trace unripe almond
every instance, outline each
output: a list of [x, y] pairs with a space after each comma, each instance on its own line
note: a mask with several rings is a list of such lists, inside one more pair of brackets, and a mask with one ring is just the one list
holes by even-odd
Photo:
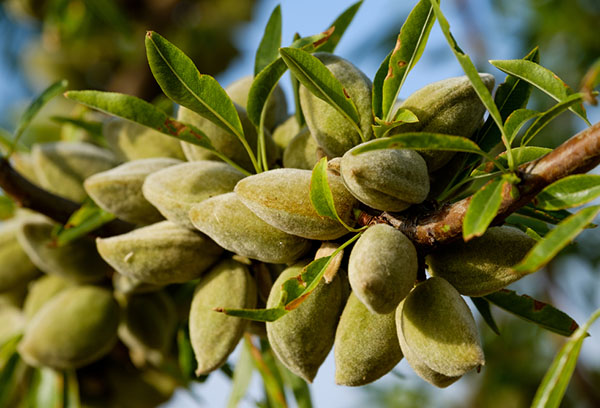
[[282, 152], [288, 146], [290, 142], [301, 130], [295, 115], [290, 115], [286, 120], [275, 128], [272, 135], [272, 139]]
[[401, 232], [386, 224], [376, 224], [367, 229], [354, 245], [349, 258], [348, 275], [351, 287], [359, 300], [373, 313], [387, 314], [395, 310], [401, 300], [405, 298], [413, 287], [417, 277], [418, 262], [416, 249], [410, 240]]
[[317, 151], [319, 147], [316, 141], [312, 136], [307, 128], [304, 128], [290, 141], [283, 154], [283, 163], [284, 167], [311, 170], [318, 161], [318, 153]]
[[0, 293], [7, 291], [20, 286], [30, 281], [39, 275], [39, 271], [29, 258], [18, 241], [17, 234], [20, 228], [21, 221], [17, 218], [5, 221], [0, 224]]
[[433, 276], [438, 276], [448, 281], [462, 294], [468, 296], [483, 296], [495, 292], [520, 279], [525, 275], [514, 270], [513, 267], [520, 262], [536, 242], [533, 238], [516, 228], [508, 226], [490, 227], [481, 237], [474, 238], [468, 242], [458, 241], [442, 247], [427, 256], [426, 261]]
[[255, 282], [245, 265], [229, 259], [221, 262], [217, 265], [203, 278], [195, 291], [190, 310], [189, 319], [190, 340], [195, 354], [198, 365], [196, 372], [197, 375], [207, 374], [223, 365], [241, 338], [248, 323], [248, 320], [226, 315], [213, 310], [217, 308], [256, 308], [257, 295]]
[[73, 284], [73, 283], [56, 275], [44, 275], [35, 281], [30, 285], [28, 293], [25, 299], [23, 310], [25, 316], [28, 320], [32, 318], [42, 306], [55, 296]]
[[427, 381], [439, 387], [445, 387], [457, 380], [465, 373], [484, 364], [484, 357], [475, 321], [468, 307], [456, 289], [442, 278], [433, 277], [415, 286], [413, 290], [400, 304], [396, 312], [396, 324], [401, 348], [406, 359], [416, 373]]

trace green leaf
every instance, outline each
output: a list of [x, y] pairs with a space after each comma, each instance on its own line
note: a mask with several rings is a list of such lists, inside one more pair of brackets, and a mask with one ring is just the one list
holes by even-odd
[[494, 101], [491, 94], [481, 79], [476, 68], [468, 55], [463, 52], [456, 42], [450, 31], [450, 25], [440, 9], [439, 0], [429, 0], [432, 6], [441, 28], [454, 54], [470, 81], [475, 91], [486, 108], [489, 112], [490, 116], [501, 131], [501, 138], [508, 152], [508, 161], [511, 169], [513, 168], [512, 159], [508, 142], [503, 126], [503, 120], [499, 110]]
[[242, 342], [241, 351], [235, 369], [232, 382], [231, 391], [227, 405], [227, 408], [233, 408], [237, 407], [241, 400], [245, 395], [251, 380], [254, 369], [253, 360], [247, 342]]
[[594, 89], [600, 85], [600, 57], [592, 65], [588, 70], [584, 77], [582, 81], [581, 86], [580, 92], [585, 95], [585, 100], [589, 103], [595, 106], [598, 104], [596, 96]]
[[375, 125], [372, 125], [373, 130], [375, 138], [380, 138], [384, 137], [393, 129], [404, 124], [409, 123], [413, 123], [418, 122], [418, 117], [414, 113], [409, 110], [404, 108], [400, 108], [396, 113], [392, 122], [387, 122], [383, 120], [376, 117], [375, 120]]
[[184, 378], [188, 380], [194, 378], [197, 365], [194, 354], [189, 335], [189, 330], [187, 325], [179, 328], [177, 335], [177, 339], [178, 363]]
[[349, 226], [341, 219], [337, 213], [335, 206], [333, 195], [330, 189], [327, 178], [327, 157], [323, 157], [314, 167], [311, 175], [310, 192], [310, 200], [318, 215], [328, 217], [341, 223], [344, 227], [350, 231], [359, 231]]
[[430, 0], [421, 0], [411, 11], [401, 29], [397, 39], [396, 45], [391, 55], [388, 66], [387, 74], [382, 87], [382, 104], [381, 117], [387, 121], [391, 120], [393, 114], [393, 108], [401, 88], [405, 81], [408, 74], [419, 60], [423, 53], [431, 30], [435, 21], [435, 17]]
[[346, 30], [354, 18], [355, 15], [362, 4], [364, 0], [360, 0], [350, 6], [336, 18], [336, 20], [329, 26], [335, 28], [331, 36], [319, 51], [333, 53], [338, 44]]
[[220, 152], [215, 149], [210, 140], [203, 132], [192, 125], [188, 125], [171, 118], [161, 109], [137, 97], [118, 93], [95, 91], [70, 91], [65, 94], [66, 97], [103, 112], [130, 120], [186, 142], [205, 148], [246, 175], [249, 173]]
[[[295, 111], [294, 115], [298, 124], [299, 128], [305, 126], [306, 121], [301, 107], [299, 93], [300, 82], [292, 75], [290, 75], [290, 80], [292, 87], [294, 103]], [[297, 32], [294, 37], [294, 41], [295, 41], [301, 38]], [[284, 67], [287, 69], [287, 66]]]
[[9, 156], [15, 148], [22, 134], [37, 114], [49, 100], [62, 93], [67, 89], [68, 82], [65, 78], [52, 84], [41, 93], [38, 97], [33, 100], [26, 110], [21, 116], [18, 122], [13, 138], [13, 144], [12, 148], [9, 152]]
[[[512, 149], [515, 166], [516, 166], [536, 160], [544, 156], [552, 151], [552, 149], [548, 148], [533, 146], [524, 146], [522, 147], [517, 147]], [[483, 163], [472, 172], [473, 176], [489, 173], [500, 170], [492, 163]], [[496, 159], [503, 167], [507, 165], [506, 151], [497, 156]]]
[[[562, 80], [551, 71], [541, 66], [534, 62], [525, 60], [491, 60], [490, 63], [499, 69], [506, 73], [526, 81], [547, 94], [559, 102], [565, 101], [573, 92]], [[568, 108], [573, 112], [580, 117], [589, 125], [589, 124], [583, 104], [578, 104]]]
[[548, 110], [540, 115], [532, 125], [528, 129], [524, 135], [521, 142], [522, 146], [528, 144], [533, 138], [536, 135], [551, 121], [566, 110], [582, 100], [583, 94], [578, 94], [569, 95], [563, 102], [558, 103]]
[[64, 399], [63, 378], [58, 372], [53, 369], [45, 367], [40, 367], [35, 370], [34, 375], [34, 383], [33, 387], [35, 406], [44, 407], [63, 407]]
[[67, 370], [63, 372], [64, 395], [64, 408], [78, 408], [82, 405], [80, 403], [79, 390], [79, 386], [77, 376], [75, 370]]
[[544, 236], [551, 230], [545, 222], [538, 219], [525, 216], [519, 213], [513, 213], [506, 218], [505, 222], [523, 230], [530, 229], [540, 236]]
[[382, 62], [376, 73], [373, 81], [372, 90], [372, 110], [374, 118], [382, 118], [383, 116], [382, 104], [383, 96], [383, 85], [389, 69], [389, 63], [393, 50], [386, 56], [386, 58]]
[[2, 369], [0, 372], [0, 406], [5, 407], [9, 406], [19, 385], [19, 369], [23, 364], [16, 349], [17, 341], [10, 344], [12, 346], [9, 353], [7, 352], [6, 359], [2, 363]]
[[148, 61], [152, 72], [157, 82], [165, 94], [175, 102], [199, 114], [225, 130], [235, 135], [240, 141], [246, 150], [257, 172], [260, 170], [254, 154], [245, 138], [240, 118], [234, 104], [225, 91], [213, 77], [204, 74], [200, 74], [192, 60], [179, 49], [157, 33], [150, 31], [146, 35], [146, 49]]
[[5, 195], [0, 195], [0, 220], [5, 220], [11, 218], [14, 214], [17, 208], [15, 202], [9, 197]]
[[87, 198], [79, 209], [72, 214], [67, 222], [64, 226], [60, 226], [54, 233], [54, 239], [57, 246], [62, 246], [67, 244], [78, 238], [84, 236], [116, 218], [116, 216], [102, 209], [89, 198]]
[[360, 119], [355, 105], [350, 97], [339, 81], [325, 66], [320, 60], [304, 50], [291, 48], [280, 48], [280, 54], [286, 64], [292, 73], [299, 81], [304, 86], [312, 93], [332, 106], [352, 124], [363, 139], [363, 136], [359, 124]]
[[[503, 121], [514, 111], [520, 109], [525, 108], [529, 99], [531, 93], [532, 87], [529, 83], [511, 75], [507, 75], [505, 82], [498, 87], [495, 94], [494, 100], [499, 109]], [[485, 123], [476, 136], [476, 141], [484, 151], [489, 151], [501, 141], [501, 134], [500, 130], [492, 117], [488, 117]], [[526, 55], [523, 59], [539, 63], [539, 50], [536, 46], [531, 52]]]
[[499, 291], [485, 296], [485, 299], [499, 307], [525, 320], [536, 324], [545, 329], [563, 336], [570, 336], [578, 327], [577, 323], [573, 319], [563, 312], [548, 304], [534, 299], [527, 295], [518, 295], [515, 291], [504, 289]]
[[[261, 115], [268, 99], [281, 77], [288, 68], [282, 58], [278, 58], [267, 66], [255, 77], [249, 92], [247, 107], [247, 112], [249, 120], [256, 126], [260, 126]], [[302, 49], [308, 52], [313, 52], [322, 47], [332, 33], [332, 28], [322, 33], [313, 36], [301, 38], [293, 42], [292, 47]]]
[[94, 141], [99, 142], [105, 145], [103, 133], [103, 126], [102, 122], [75, 118], [63, 116], [52, 116], [50, 119], [60, 124], [67, 124], [72, 125], [81, 129], [85, 131], [92, 137]]
[[557, 210], [575, 207], [586, 203], [600, 196], [600, 175], [582, 174], [577, 175], [572, 175], [559, 180], [548, 186], [539, 193], [534, 200], [534, 205], [538, 208], [545, 210]]
[[526, 122], [533, 118], [537, 117], [541, 115], [541, 113], [533, 110], [525, 109], [519, 109], [512, 112], [506, 120], [504, 125], [508, 140], [511, 146], [512, 144], [518, 134], [519, 130], [524, 126]]
[[534, 246], [520, 263], [514, 267], [515, 271], [522, 274], [534, 272], [543, 266], [553, 258], [559, 251], [570, 243], [595, 217], [600, 211], [600, 206], [593, 206], [584, 209], [570, 216], [561, 222], [540, 241]]
[[[540, 209], [535, 207], [530, 204], [527, 204], [519, 209], [516, 213], [526, 216], [548, 223], [555, 225], [558, 224], [568, 217], [572, 215], [572, 213], [568, 211], [564, 210], [551, 211], [545, 210]], [[585, 227], [588, 228], [592, 226], [590, 225]]]
[[305, 380], [291, 372], [289, 369], [278, 360], [276, 359], [275, 361], [278, 367], [280, 373], [286, 385], [291, 388], [295, 398], [298, 408], [312, 408], [312, 404], [310, 390]]
[[274, 372], [272, 366], [268, 365], [259, 349], [253, 344], [248, 335], [245, 335], [245, 341], [246, 345], [249, 349], [250, 355], [256, 368], [262, 377], [266, 395], [270, 407], [287, 407], [284, 386], [278, 373]]
[[277, 5], [273, 11], [268, 21], [261, 41], [256, 53], [254, 69], [254, 75], [256, 75], [268, 65], [278, 58], [278, 50], [281, 46], [281, 33], [282, 27], [281, 6]]
[[465, 215], [463, 225], [463, 237], [465, 242], [475, 237], [481, 236], [495, 217], [500, 207], [502, 200], [502, 194], [504, 187], [507, 182], [503, 177], [492, 181], [474, 194], [470, 202]]
[[531, 408], [558, 408], [563, 397], [575, 367], [582, 345], [583, 341], [587, 335], [588, 328], [600, 317], [600, 309], [597, 309], [592, 315], [587, 322], [572, 335], [567, 343], [565, 343], [553, 361], [545, 375], [534, 397]]
[[491, 312], [489, 302], [483, 298], [479, 297], [469, 297], [475, 306], [486, 323], [495, 334], [500, 335], [500, 332], [495, 321]]

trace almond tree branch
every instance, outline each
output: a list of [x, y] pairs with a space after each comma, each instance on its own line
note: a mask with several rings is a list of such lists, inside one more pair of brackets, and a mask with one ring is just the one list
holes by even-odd
[[[72, 213], [79, 209], [80, 205], [70, 200], [53, 194], [33, 184], [15, 170], [6, 158], [0, 158], [0, 186], [4, 192], [13, 198], [19, 206], [33, 210], [46, 216], [61, 224], [65, 224], [68, 220]], [[121, 220], [115, 219], [93, 232], [95, 236], [110, 236], [124, 233], [133, 229], [133, 225]]]
[[[572, 137], [547, 155], [535, 161], [521, 165], [518, 169], [518, 174], [522, 182], [515, 186], [507, 185], [503, 193], [503, 199], [498, 214], [491, 225], [497, 225], [502, 223], [506, 217], [531, 201], [543, 188], [564, 177], [573, 174], [586, 173], [600, 163], [600, 122]], [[430, 251], [436, 247], [450, 242], [461, 237], [463, 220], [470, 202], [471, 196], [457, 202], [445, 205], [435, 210], [415, 215], [396, 215], [384, 212], [377, 216], [363, 215], [359, 220], [359, 225], [366, 225], [378, 223], [386, 223], [400, 230], [415, 243], [419, 250], [425, 253]]]

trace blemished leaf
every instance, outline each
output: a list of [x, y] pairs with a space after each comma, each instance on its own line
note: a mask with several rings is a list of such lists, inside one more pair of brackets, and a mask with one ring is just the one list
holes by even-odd
[[536, 392], [531, 408], [558, 408], [565, 392], [576, 365], [583, 341], [587, 336], [587, 332], [589, 328], [600, 316], [600, 308], [594, 312], [586, 323], [576, 331], [564, 345], [554, 359]]
[[530, 250], [523, 260], [519, 264], [514, 267], [515, 271], [522, 274], [534, 272], [543, 266], [553, 258], [560, 250], [566, 246], [590, 223], [600, 211], [600, 206], [593, 206], [584, 209], [570, 216], [561, 222]]
[[495, 217], [502, 202], [502, 192], [507, 181], [503, 178], [499, 178], [490, 182], [474, 194], [470, 202], [465, 215], [463, 225], [463, 239], [466, 242], [475, 237], [481, 236]]
[[190, 58], [177, 47], [155, 32], [149, 31], [146, 35], [146, 49], [148, 62], [155, 79], [165, 94], [175, 102], [199, 114], [225, 130], [235, 135], [245, 148], [257, 173], [260, 169], [257, 160], [245, 137], [240, 118], [234, 104], [225, 91], [213, 77], [200, 73]]
[[[491, 60], [490, 63], [502, 71], [506, 73], [526, 81], [547, 94], [559, 102], [565, 101], [573, 92], [562, 80], [551, 71], [534, 62], [525, 60]], [[589, 126], [589, 124], [583, 104], [577, 104], [568, 108], [584, 120]]]
[[482, 81], [476, 68], [468, 55], [463, 52], [456, 42], [450, 31], [450, 25], [442, 12], [439, 4], [439, 0], [430, 0], [430, 1], [443, 33], [450, 47], [466, 75], [469, 79], [474, 89], [481, 101], [488, 111], [490, 116], [501, 131], [501, 138], [508, 152], [509, 163], [513, 163], [510, 151], [510, 146], [506, 137], [503, 126], [503, 120], [499, 110], [494, 101], [490, 92]]
[[64, 401], [63, 408], [80, 408], [81, 404], [79, 395], [79, 386], [77, 376], [75, 370], [67, 370], [63, 372], [64, 396]]
[[[535, 146], [514, 147], [512, 150], [515, 166], [516, 166], [536, 160], [544, 156], [552, 151], [553, 149]], [[473, 176], [500, 170], [492, 163], [484, 163], [471, 172]], [[507, 165], [506, 151], [496, 157], [497, 162], [503, 166]]]
[[534, 203], [537, 208], [544, 210], [558, 210], [570, 208], [582, 205], [600, 196], [600, 175], [584, 174], [579, 174], [566, 177], [557, 181], [543, 189], [534, 199]]
[[360, 0], [350, 6], [338, 16], [330, 26], [336, 28], [331, 36], [323, 46], [320, 51], [325, 52], [333, 53], [338, 44], [346, 30], [354, 18], [358, 10], [362, 4], [364, 0]]
[[68, 82], [65, 78], [52, 84], [47, 88], [38, 96], [32, 101], [26, 110], [21, 116], [18, 122], [13, 138], [13, 147], [10, 153], [15, 150], [14, 146], [16, 146], [22, 134], [37, 114], [43, 107], [46, 103], [56, 96], [63, 93], [67, 88]]
[[471, 300], [484, 320], [488, 326], [495, 334], [500, 335], [500, 331], [499, 330], [491, 312], [490, 306], [488, 301], [483, 298], [479, 297], [470, 297]]
[[268, 65], [278, 58], [278, 50], [281, 46], [281, 33], [282, 27], [281, 6], [277, 5], [274, 9], [267, 23], [263, 36], [256, 53], [254, 69], [254, 75], [256, 75]]
[[310, 200], [318, 215], [328, 217], [341, 223], [344, 227], [350, 231], [357, 231], [357, 230], [349, 226], [341, 219], [337, 213], [335, 206], [333, 195], [329, 186], [327, 178], [327, 157], [323, 157], [314, 167], [312, 171], [310, 186]]
[[[259, 126], [262, 113], [268, 99], [281, 77], [288, 68], [282, 58], [278, 58], [267, 66], [255, 77], [249, 92], [247, 107], [247, 113], [250, 120], [255, 126]], [[301, 38], [295, 41], [290, 47], [302, 49], [308, 52], [313, 52], [322, 47], [332, 33], [332, 28], [322, 33], [313, 36]]]
[[376, 117], [375, 120], [375, 125], [372, 125], [373, 130], [375, 138], [380, 138], [384, 137], [393, 129], [404, 124], [409, 123], [413, 123], [418, 122], [418, 117], [414, 113], [407, 109], [401, 108], [396, 113], [392, 122], [387, 122], [383, 120]]
[[549, 304], [534, 299], [527, 295], [518, 295], [515, 291], [503, 289], [499, 291], [485, 296], [485, 299], [499, 307], [525, 320], [536, 324], [545, 329], [564, 336], [570, 336], [578, 327], [577, 323], [568, 315]]
[[226, 156], [215, 149], [210, 140], [203, 132], [193, 126], [182, 123], [168, 116], [164, 111], [148, 102], [134, 96], [116, 93], [86, 90], [87, 91], [72, 91], [65, 93], [66, 97], [102, 112], [130, 120], [186, 142], [205, 148], [244, 174], [249, 175], [250, 173], [232, 161]]
[[57, 246], [62, 246], [67, 244], [78, 238], [84, 236], [116, 218], [116, 216], [104, 210], [88, 198], [77, 211], [72, 214], [67, 222], [64, 226], [60, 226], [54, 233], [54, 239]]
[[504, 125], [508, 140], [511, 145], [517, 136], [520, 129], [524, 126], [526, 122], [532, 119], [541, 115], [541, 113], [533, 110], [525, 109], [520, 109], [513, 111], [506, 120]]
[[409, 73], [419, 60], [423, 53], [431, 30], [435, 21], [435, 17], [430, 0], [421, 0], [411, 11], [401, 29], [397, 39], [396, 45], [390, 57], [388, 65], [388, 70], [382, 88], [382, 101], [381, 118], [390, 121], [394, 113], [393, 108], [401, 88], [405, 81]]
[[523, 145], [527, 144], [549, 123], [555, 118], [575, 104], [580, 102], [583, 98], [582, 94], [577, 93], [569, 96], [563, 101], [558, 103], [548, 110], [539, 115], [535, 122], [531, 125], [523, 136], [521, 143]]
[[381, 63], [376, 73], [373, 81], [372, 90], [372, 110], [374, 118], [382, 118], [383, 116], [382, 110], [383, 90], [383, 84], [386, 77], [388, 73], [389, 67], [389, 63], [393, 50], [392, 50]]
[[[502, 120], [506, 120], [510, 114], [516, 110], [525, 108], [529, 99], [533, 87], [529, 83], [511, 75], [507, 75], [504, 83], [500, 84], [496, 91], [494, 100], [501, 114]], [[486, 121], [475, 138], [480, 147], [485, 151], [489, 151], [501, 141], [501, 134], [500, 130], [491, 116]], [[539, 63], [539, 50], [536, 46], [532, 51], [527, 54], [523, 59]]]
[[5, 195], [0, 195], [0, 220], [10, 219], [14, 214], [17, 207], [14, 201], [9, 197]]
[[254, 371], [254, 366], [252, 357], [247, 342], [242, 342], [241, 350], [234, 372], [230, 395], [227, 404], [227, 408], [236, 408], [246, 393]]

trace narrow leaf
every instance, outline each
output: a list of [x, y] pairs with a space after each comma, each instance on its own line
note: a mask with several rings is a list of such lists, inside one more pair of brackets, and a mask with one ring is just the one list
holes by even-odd
[[102, 122], [68, 117], [64, 116], [52, 116], [51, 120], [61, 124], [69, 124], [84, 130], [92, 137], [94, 141], [105, 145], [103, 134], [103, 126]]
[[64, 226], [60, 226], [54, 233], [55, 243], [59, 246], [65, 245], [80, 237], [84, 236], [116, 218], [116, 216], [104, 210], [88, 198], [77, 211], [72, 214], [67, 222]]
[[287, 66], [300, 83], [316, 96], [331, 105], [353, 125], [362, 137], [362, 132], [359, 125], [359, 117], [356, 106], [339, 81], [325, 66], [320, 60], [303, 50], [289, 47], [280, 49], [280, 54]]
[[528, 129], [524, 135], [521, 142], [522, 146], [528, 144], [533, 138], [536, 135], [549, 123], [560, 114], [582, 100], [583, 95], [578, 93], [569, 96], [563, 101], [558, 103], [548, 110], [540, 115], [532, 125]]
[[298, 408], [312, 408], [312, 404], [310, 390], [305, 380], [291, 372], [286, 366], [282, 364], [279, 360], [275, 360], [276, 363], [283, 378], [285, 383], [291, 388], [295, 398]]
[[382, 104], [383, 96], [383, 87], [384, 81], [388, 73], [389, 68], [389, 64], [391, 57], [393, 51], [391, 51], [382, 62], [376, 73], [373, 81], [372, 90], [372, 110], [374, 118], [382, 118], [383, 116]]
[[13, 141], [13, 147], [9, 154], [16, 149], [14, 147], [18, 143], [22, 134], [37, 114], [47, 102], [56, 96], [62, 93], [67, 89], [68, 81], [64, 79], [52, 84], [41, 93], [38, 97], [34, 99], [20, 118], [14, 133]]
[[284, 305], [273, 308], [263, 309], [236, 309], [220, 308], [216, 308], [215, 311], [223, 313], [227, 315], [233, 316], [255, 321], [270, 322], [274, 321], [284, 316], [289, 311], [286, 311]]
[[281, 31], [282, 29], [281, 6], [277, 5], [273, 11], [268, 21], [261, 41], [256, 53], [254, 69], [254, 75], [256, 75], [268, 65], [278, 58], [278, 50], [281, 46]]
[[543, 266], [553, 258], [559, 251], [570, 243], [595, 217], [600, 211], [600, 206], [593, 206], [584, 209], [575, 214], [571, 215], [560, 223], [532, 248], [522, 261], [518, 265], [514, 267], [515, 271], [522, 274], [534, 272]]
[[287, 407], [287, 404], [285, 396], [285, 391], [283, 386], [270, 367], [265, 362], [260, 350], [253, 344], [248, 335], [245, 335], [245, 342], [249, 350], [250, 354], [255, 366], [262, 377], [268, 401], [270, 402], [269, 406], [280, 407]]
[[586, 323], [573, 334], [567, 343], [565, 343], [553, 361], [545, 375], [534, 397], [531, 408], [558, 408], [560, 404], [576, 365], [583, 341], [587, 335], [588, 328], [600, 317], [600, 309], [597, 309], [592, 315]]
[[[294, 103], [295, 111], [294, 115], [298, 124], [299, 128], [302, 128], [306, 123], [304, 115], [301, 107], [299, 93], [300, 82], [292, 75], [290, 75], [290, 80], [292, 87]], [[294, 37], [294, 41], [295, 41], [301, 38], [297, 32]], [[284, 67], [287, 69], [287, 66]]]
[[177, 333], [177, 350], [178, 354], [177, 356], [179, 367], [184, 379], [188, 380], [194, 378], [197, 366], [189, 335], [189, 331], [187, 326], [181, 326]]
[[592, 65], [588, 70], [581, 82], [580, 88], [580, 92], [584, 94], [586, 102], [587, 102], [595, 106], [598, 104], [596, 96], [594, 89], [600, 85], [600, 57]]
[[350, 6], [338, 16], [334, 22], [329, 26], [336, 28], [331, 36], [323, 46], [320, 51], [325, 52], [333, 53], [338, 44], [346, 30], [354, 18], [355, 15], [362, 4], [364, 0], [360, 0]]
[[[552, 151], [552, 149], [548, 148], [533, 146], [514, 147], [512, 150], [515, 166], [516, 166], [536, 160], [544, 156]], [[499, 168], [492, 163], [487, 162], [482, 164], [473, 171], [472, 174], [474, 176], [486, 173], [491, 173], [495, 171], [499, 171]], [[497, 162], [503, 166], [507, 166], [507, 162], [506, 151], [496, 157]]]
[[418, 117], [414, 113], [409, 110], [404, 108], [400, 108], [396, 113], [392, 122], [387, 122], [375, 117], [375, 125], [372, 125], [373, 130], [375, 138], [380, 138], [384, 137], [393, 129], [404, 124], [409, 123], [413, 123], [418, 122]]
[[416, 64], [423, 53], [432, 27], [435, 21], [435, 15], [432, 9], [430, 0], [421, 0], [413, 9], [408, 16], [399, 33], [396, 44], [389, 61], [387, 75], [384, 81], [382, 91], [382, 117], [387, 121], [391, 120], [393, 113], [393, 108], [401, 88], [404, 83], [409, 72]]
[[502, 177], [491, 182], [475, 193], [470, 201], [469, 206], [466, 212], [463, 224], [463, 237], [465, 242], [475, 237], [481, 236], [495, 217], [502, 202], [502, 192], [506, 183], [507, 183]]
[[483, 298], [479, 297], [470, 297], [471, 300], [475, 306], [486, 323], [495, 334], [500, 335], [500, 332], [495, 321], [491, 312], [489, 302]]
[[512, 144], [518, 134], [519, 130], [524, 126], [526, 122], [532, 119], [541, 115], [541, 113], [533, 110], [525, 109], [519, 109], [512, 112], [506, 120], [504, 125], [508, 140], [511, 146]]
[[14, 215], [17, 208], [15, 202], [9, 197], [5, 195], [0, 195], [0, 220], [5, 220], [10, 218]]
[[[507, 75], [505, 82], [498, 87], [495, 94], [494, 100], [500, 111], [502, 120], [506, 120], [511, 113], [519, 109], [525, 108], [529, 99], [531, 93], [532, 87], [529, 83], [511, 75]], [[489, 151], [501, 141], [501, 133], [492, 116], [488, 118], [476, 136], [476, 141], [484, 151]], [[522, 59], [539, 63], [539, 49], [536, 47]]]
[[254, 368], [253, 360], [247, 342], [242, 342], [241, 351], [235, 369], [232, 382], [231, 391], [227, 405], [227, 408], [236, 408], [246, 393], [251, 380]]
[[[566, 210], [561, 210], [553, 211], [543, 210], [535, 207], [530, 204], [527, 204], [519, 209], [516, 213], [526, 216], [554, 225], [558, 224], [568, 217], [572, 215], [572, 213]], [[590, 228], [589, 224], [586, 228]]]
[[577, 175], [572, 175], [559, 180], [548, 186], [539, 193], [534, 200], [534, 205], [543, 210], [558, 210], [570, 208], [582, 205], [600, 196], [600, 175], [582, 174]]
[[[551, 71], [541, 66], [534, 62], [525, 60], [491, 60], [490, 63], [504, 72], [528, 82], [553, 98], [558, 102], [562, 102], [568, 98], [573, 92], [562, 80]], [[568, 108], [573, 112], [584, 120], [588, 124], [589, 124], [583, 104], [578, 104]]]
[[519, 213], [514, 213], [510, 215], [505, 219], [506, 223], [517, 227], [523, 230], [530, 229], [540, 236], [544, 236], [551, 230], [546, 223], [535, 218], [528, 217], [523, 215]]
[[64, 396], [64, 408], [80, 408], [81, 404], [80, 401], [79, 390], [79, 386], [77, 376], [75, 370], [66, 370], [63, 374]]
[[485, 296], [484, 298], [499, 307], [523, 319], [536, 324], [545, 329], [564, 336], [570, 336], [579, 327], [573, 319], [563, 312], [548, 304], [534, 299], [527, 295], [518, 295], [515, 291], [503, 289], [499, 291]]
[[261, 355], [265, 365], [272, 376], [273, 386], [267, 390], [268, 399], [272, 407], [287, 407], [287, 400], [280, 396], [285, 396], [285, 385], [283, 377], [280, 372], [279, 367], [277, 363], [277, 359], [274, 354], [267, 339], [261, 338], [260, 343]]

